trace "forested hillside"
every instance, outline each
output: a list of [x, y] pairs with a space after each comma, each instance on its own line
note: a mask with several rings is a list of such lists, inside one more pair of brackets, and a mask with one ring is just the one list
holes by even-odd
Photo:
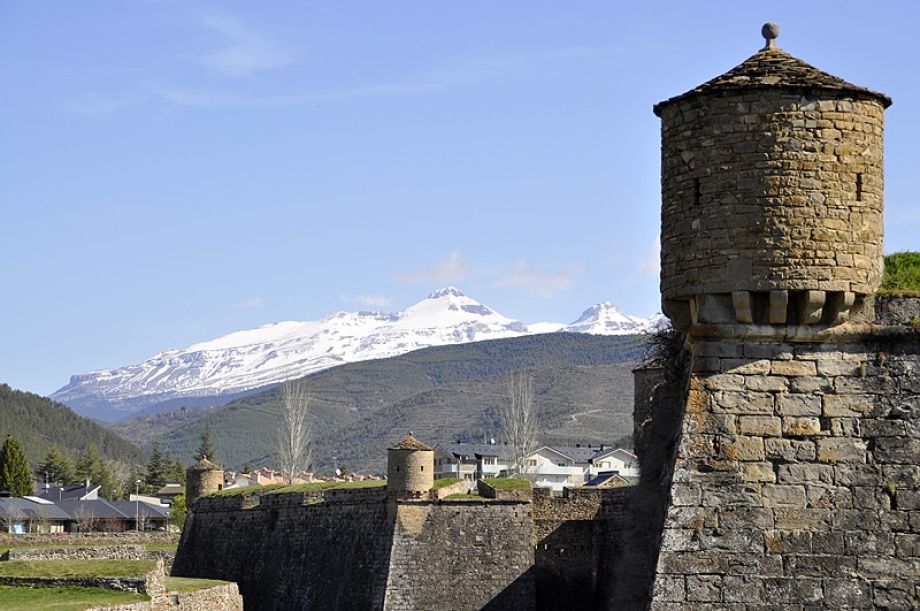
[[[315, 464], [328, 469], [334, 461], [362, 470], [382, 470], [385, 448], [409, 430], [435, 443], [460, 438], [476, 440], [498, 434], [496, 407], [505, 398], [508, 373], [521, 369], [532, 370], [536, 402], [542, 413], [543, 440], [563, 443], [627, 441], [631, 432], [632, 392], [631, 367], [645, 354], [642, 336], [600, 336], [558, 333], [426, 349], [391, 358], [348, 364], [308, 376], [312, 411], [316, 428]], [[280, 394], [275, 388], [239, 399], [226, 406], [204, 410], [187, 409], [131, 420], [113, 426], [128, 437], [146, 444], [157, 439], [183, 460], [191, 458], [203, 426], [207, 422], [218, 449], [217, 459], [229, 467], [273, 463]]]
[[0, 384], [0, 439], [10, 433], [19, 440], [32, 466], [37, 465], [53, 444], [74, 458], [94, 445], [104, 458], [127, 464], [144, 464], [146, 460], [138, 448], [129, 441], [95, 422], [76, 414], [66, 406], [35, 394], [16, 390], [5, 384]]

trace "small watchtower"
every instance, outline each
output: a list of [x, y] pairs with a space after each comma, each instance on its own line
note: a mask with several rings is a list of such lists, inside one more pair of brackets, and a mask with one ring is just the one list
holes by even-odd
[[663, 310], [679, 330], [696, 323], [756, 325], [836, 325], [859, 315], [868, 305], [866, 298], [879, 287], [883, 270], [883, 112], [892, 99], [818, 70], [775, 46], [780, 27], [769, 22], [761, 29], [767, 45], [737, 67], [685, 93], [656, 104], [653, 112], [661, 118], [662, 166], [661, 290]]
[[434, 448], [420, 441], [410, 433], [398, 444], [388, 449], [387, 481], [388, 497], [400, 499], [425, 498], [434, 484]]
[[197, 498], [216, 492], [222, 489], [224, 481], [224, 472], [221, 467], [204, 457], [187, 469], [186, 476], [186, 503], [189, 508]]

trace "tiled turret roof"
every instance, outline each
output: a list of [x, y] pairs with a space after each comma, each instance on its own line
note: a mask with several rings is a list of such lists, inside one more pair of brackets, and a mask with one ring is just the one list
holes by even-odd
[[778, 48], [772, 47], [763, 49], [733, 69], [685, 93], [654, 105], [654, 113], [659, 116], [662, 107], [682, 99], [699, 95], [719, 95], [727, 93], [736, 93], [740, 90], [763, 88], [771, 88], [801, 90], [819, 90], [852, 94], [861, 98], [876, 98], [886, 109], [891, 103], [891, 99], [886, 95], [855, 85], [822, 71]]

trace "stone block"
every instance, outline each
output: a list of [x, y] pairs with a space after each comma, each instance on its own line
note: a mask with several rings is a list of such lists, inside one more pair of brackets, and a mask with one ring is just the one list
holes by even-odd
[[741, 464], [742, 480], [749, 482], [776, 482], [776, 477], [772, 463], [768, 462], [751, 462]]
[[862, 463], [866, 462], [866, 442], [860, 439], [833, 437], [826, 437], [817, 440], [817, 461], [825, 463], [836, 463], [841, 462], [858, 463]]
[[686, 578], [686, 600], [689, 602], [720, 602], [722, 599], [722, 580], [721, 576], [715, 575], [688, 575]]
[[773, 416], [753, 416], [743, 415], [738, 417], [738, 431], [743, 435], [749, 435], [765, 437], [776, 437], [781, 435], [782, 429], [782, 422], [780, 418]]
[[805, 486], [799, 485], [787, 485], [765, 484], [762, 490], [763, 502], [765, 507], [779, 507], [783, 506], [798, 507], [804, 508], [806, 504]]
[[822, 397], [822, 408], [824, 416], [833, 417], [844, 417], [861, 416], [869, 414], [872, 410], [875, 404], [875, 398], [870, 395], [826, 395]]
[[824, 376], [855, 376], [860, 375], [861, 369], [861, 364], [854, 361], [832, 360], [816, 360], [818, 373]]
[[744, 377], [744, 384], [747, 389], [758, 391], [766, 391], [770, 392], [785, 391], [789, 389], [789, 381], [786, 377], [765, 375], [750, 375]]
[[810, 361], [791, 360], [789, 361], [779, 360], [771, 361], [770, 373], [774, 375], [787, 376], [816, 376], [817, 370], [815, 363]]
[[814, 441], [808, 440], [794, 440], [778, 438], [764, 439], [764, 445], [765, 457], [768, 459], [776, 459], [787, 462], [811, 461], [816, 458], [816, 447]]
[[724, 439], [720, 445], [721, 449], [721, 455], [727, 458], [740, 461], [761, 461], [765, 459], [764, 444], [764, 439], [757, 436], [742, 436], [737, 436], [732, 439]]
[[740, 576], [728, 575], [722, 577], [722, 591], [723, 601], [727, 603], [737, 602], [742, 603], [757, 603], [764, 600], [765, 592], [763, 581], [760, 577], [754, 576]]
[[765, 539], [766, 551], [771, 554], [780, 554], [784, 555], [797, 554], [807, 554], [811, 553], [811, 543], [812, 533], [804, 530], [788, 530], [770, 529], [765, 532]]
[[722, 371], [736, 374], [747, 375], [769, 374], [771, 369], [771, 360], [763, 359], [752, 360], [748, 359], [725, 358], [721, 362]]
[[787, 310], [789, 299], [788, 291], [784, 290], [772, 290], [769, 295], [769, 308], [768, 319], [771, 324], [785, 324], [787, 320]]
[[761, 414], [772, 415], [774, 411], [774, 396], [770, 393], [750, 391], [719, 391], [714, 393], [714, 403], [713, 408], [716, 412], [720, 410], [728, 413], [747, 414]]
[[805, 437], [819, 435], [822, 433], [820, 419], [813, 417], [802, 417], [784, 416], [782, 419], [782, 434], [787, 437]]
[[793, 346], [789, 344], [777, 343], [762, 343], [746, 342], [743, 346], [743, 356], [747, 358], [754, 359], [789, 360], [793, 358], [794, 352]]
[[780, 578], [764, 578], [765, 600], [774, 605], [781, 603], [795, 604], [800, 605], [804, 603], [820, 602], [822, 594], [819, 580], [813, 579], [793, 578], [784, 577]]
[[818, 482], [830, 484], [834, 483], [834, 467], [830, 465], [818, 464], [808, 464], [793, 463], [789, 464], [780, 464], [777, 468], [777, 478], [779, 483], [797, 484], [814, 483]]
[[683, 576], [666, 575], [658, 575], [655, 579], [653, 596], [656, 601], [667, 602], [683, 602], [687, 600], [686, 594], [685, 579]]
[[789, 377], [790, 389], [793, 393], [819, 393], [830, 392], [834, 390], [832, 379], [821, 376], [799, 376], [790, 378]]
[[[777, 413], [786, 416], [820, 416], [822, 413], [822, 397], [815, 395], [787, 394], [777, 394], [775, 404]], [[786, 380], [786, 378], [779, 377], [778, 379]]]
[[745, 389], [745, 376], [734, 374], [715, 374], [710, 376], [701, 377], [703, 388], [711, 390], [724, 390], [741, 391]]

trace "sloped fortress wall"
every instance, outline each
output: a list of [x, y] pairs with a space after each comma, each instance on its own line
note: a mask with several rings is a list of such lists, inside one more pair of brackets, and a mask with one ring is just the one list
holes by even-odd
[[692, 374], [654, 588], [652, 609], [762, 609], [765, 600], [780, 608], [837, 609], [920, 609], [920, 337], [906, 328], [899, 337], [868, 337], [856, 342], [806, 342], [796, 343], [706, 340], [694, 345], [696, 373]]

